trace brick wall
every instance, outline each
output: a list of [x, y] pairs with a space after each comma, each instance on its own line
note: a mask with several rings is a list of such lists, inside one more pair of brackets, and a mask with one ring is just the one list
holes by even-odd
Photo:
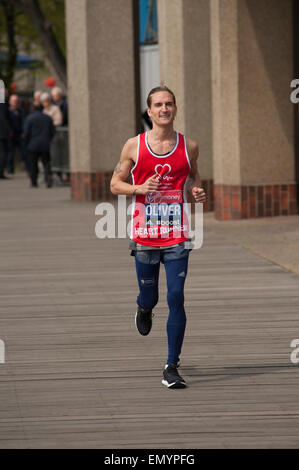
[[234, 185], [214, 185], [215, 218], [219, 220], [234, 220], [244, 218], [250, 218], [271, 216], [284, 215], [293, 215], [297, 213], [296, 188], [296, 184], [294, 184], [242, 186]]

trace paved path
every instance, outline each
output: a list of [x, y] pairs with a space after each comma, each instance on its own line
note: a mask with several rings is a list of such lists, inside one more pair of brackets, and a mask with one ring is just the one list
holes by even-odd
[[299, 366], [290, 362], [290, 342], [299, 336], [299, 276], [249, 251], [228, 238], [223, 231], [224, 223], [213, 223], [207, 215], [203, 248], [192, 252], [186, 288], [186, 308], [188, 320], [182, 359], [182, 374], [190, 385], [186, 390], [169, 390], [161, 385], [161, 374], [166, 355], [166, 330], [167, 308], [165, 296], [165, 275], [161, 276], [160, 300], [151, 334], [144, 339], [136, 332], [134, 322], [136, 287], [133, 259], [129, 257], [127, 240], [100, 240], [95, 237], [95, 203], [78, 203], [69, 201], [69, 188], [30, 189], [24, 176], [19, 175], [12, 181], [0, 182], [0, 224], [0, 338], [5, 341], [6, 363], [0, 365], [0, 448], [257, 448], [299, 448]]
[[277, 264], [294, 273], [299, 274], [299, 215], [289, 216], [268, 217], [253, 219], [244, 219], [236, 221], [230, 221], [223, 223], [215, 220], [212, 213], [205, 214], [205, 225], [206, 231], [209, 230], [215, 231], [230, 241], [243, 247]]

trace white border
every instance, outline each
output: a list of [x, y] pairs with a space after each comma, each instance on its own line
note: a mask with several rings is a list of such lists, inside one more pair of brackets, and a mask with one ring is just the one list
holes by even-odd
[[[135, 209], [136, 195], [133, 195], [132, 199], [132, 203], [131, 222], [131, 230], [130, 239], [133, 239], [133, 217]], [[140, 139], [140, 133], [138, 136], [138, 140], [137, 153], [136, 162], [134, 166], [131, 170], [131, 173], [133, 185], [135, 184], [134, 176], [133, 171], [136, 167], [139, 159], [139, 155]]]
[[153, 152], [150, 148], [148, 144], [147, 139], [148, 132], [146, 132], [145, 135], [145, 140], [146, 146], [148, 150], [154, 157], [159, 158], [166, 158], [173, 154], [176, 150], [178, 146], [179, 140], [179, 134], [180, 133], [176, 132], [176, 144], [172, 150], [168, 153], [165, 155], [158, 155]]
[[0, 340], [0, 363], [5, 363], [5, 344], [3, 340], [1, 338]]
[[183, 138], [184, 136], [185, 151], [186, 157], [190, 168], [191, 170], [191, 166], [189, 157], [187, 149], [186, 137], [184, 135]]
[[132, 173], [135, 168], [136, 168], [139, 158], [139, 154], [140, 140], [140, 133], [138, 136], [138, 141], [137, 152], [136, 161], [134, 166], [131, 170], [132, 178], [133, 176], [133, 174]]

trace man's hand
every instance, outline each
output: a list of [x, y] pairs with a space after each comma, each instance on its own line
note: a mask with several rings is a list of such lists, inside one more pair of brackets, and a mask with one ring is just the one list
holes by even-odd
[[136, 193], [137, 194], [141, 194], [145, 195], [158, 189], [159, 185], [159, 180], [157, 176], [158, 175], [153, 175], [145, 181], [145, 183], [139, 186], [138, 187]]
[[206, 200], [206, 196], [205, 192], [203, 188], [195, 187], [193, 187], [192, 190], [192, 194], [196, 202], [204, 203]]

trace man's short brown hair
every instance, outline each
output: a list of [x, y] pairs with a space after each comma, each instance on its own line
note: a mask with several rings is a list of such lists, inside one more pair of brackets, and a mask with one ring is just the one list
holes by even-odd
[[166, 86], [161, 86], [163, 85], [153, 88], [149, 93], [147, 99], [147, 105], [149, 109], [151, 106], [151, 96], [156, 93], [158, 92], [162, 92], [164, 91], [169, 93], [172, 95], [174, 103], [175, 106], [176, 104], [176, 99], [174, 93]]

